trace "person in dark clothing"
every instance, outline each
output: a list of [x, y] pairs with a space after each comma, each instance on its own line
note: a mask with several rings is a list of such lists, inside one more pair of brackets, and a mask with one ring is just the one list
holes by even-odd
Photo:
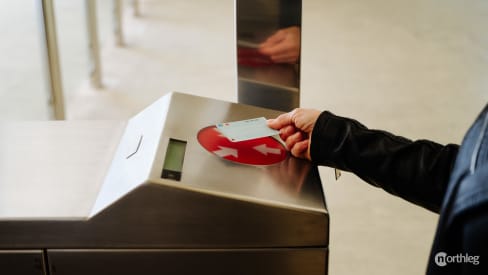
[[466, 134], [461, 146], [453, 144], [441, 145], [432, 141], [422, 140], [413, 141], [384, 131], [369, 129], [356, 120], [337, 116], [327, 111], [322, 112], [308, 109], [297, 109], [268, 121], [269, 127], [279, 130], [281, 138], [285, 141], [287, 147], [294, 156], [308, 159], [318, 165], [325, 165], [354, 173], [367, 182], [429, 210], [441, 214], [427, 267], [427, 274], [488, 274], [488, 104]]

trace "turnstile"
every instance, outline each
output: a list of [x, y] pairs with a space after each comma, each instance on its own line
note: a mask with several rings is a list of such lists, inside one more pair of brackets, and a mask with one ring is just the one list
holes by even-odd
[[96, 121], [17, 122], [0, 124], [0, 268], [2, 274], [272, 274], [327, 274], [329, 218], [317, 168], [306, 161], [289, 156], [282, 145], [271, 137], [245, 142], [230, 143], [213, 128], [216, 123], [264, 116], [268, 118], [277, 116], [280, 112], [178, 93], [172, 93], [163, 97], [127, 122]]

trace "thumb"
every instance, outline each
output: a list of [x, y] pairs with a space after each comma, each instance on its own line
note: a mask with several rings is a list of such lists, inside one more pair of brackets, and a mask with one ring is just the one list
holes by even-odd
[[274, 119], [269, 119], [267, 123], [270, 128], [275, 129], [277, 130], [282, 128], [293, 123], [292, 120], [292, 113], [290, 112], [288, 113], [282, 114], [276, 118]]

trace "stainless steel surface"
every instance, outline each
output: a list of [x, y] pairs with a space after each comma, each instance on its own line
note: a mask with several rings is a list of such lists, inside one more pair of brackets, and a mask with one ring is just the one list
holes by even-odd
[[121, 0], [113, 0], [113, 16], [114, 32], [115, 42], [117, 46], [124, 46], [123, 22], [122, 18], [123, 16], [123, 8]]
[[279, 16], [280, 18], [280, 0], [235, 0], [236, 13], [237, 33], [238, 40], [249, 42], [253, 42], [257, 44], [262, 42], [280, 28]]
[[2, 274], [29, 275], [47, 275], [46, 270], [43, 252], [42, 250], [0, 250], [0, 266]]
[[306, 210], [272, 206], [253, 202], [196, 192], [190, 192], [184, 189], [160, 184], [145, 184], [128, 194], [94, 217], [87, 220], [34, 220], [0, 221], [0, 248], [10, 249], [43, 248], [91, 248], [95, 249], [124, 248], [257, 248], [269, 247], [283, 248], [290, 247], [328, 247], [328, 215]]
[[[301, 174], [308, 173], [312, 170], [312, 166], [309, 162], [297, 159], [289, 156], [286, 161], [275, 165], [265, 166], [237, 165], [217, 158], [203, 149], [196, 139], [198, 131], [202, 128], [222, 122], [240, 120], [263, 116], [267, 118], [276, 117], [281, 112], [246, 105], [242, 105], [181, 94], [172, 94], [169, 109], [165, 122], [161, 140], [149, 179], [153, 182], [175, 185], [174, 181], [165, 180], [160, 178], [160, 174], [163, 163], [167, 141], [171, 138], [188, 141], [181, 182], [176, 185], [210, 193], [217, 193], [223, 196], [245, 200], [257, 201], [267, 204], [325, 213], [322, 193], [318, 185], [315, 190], [299, 190], [302, 192], [290, 192], [282, 187], [283, 181], [292, 180], [298, 187], [304, 180], [298, 180]], [[281, 167], [291, 162], [296, 163], [298, 168], [292, 172], [292, 178], [276, 177], [273, 171], [277, 169], [287, 170]], [[191, 114], [186, 110], [192, 110]], [[205, 171], [215, 171], [210, 173]]]
[[100, 53], [98, 36], [97, 17], [96, 0], [85, 0], [86, 18], [88, 34], [89, 45], [90, 65], [89, 71], [90, 75], [91, 84], [96, 88], [101, 88], [102, 86], [101, 68]]
[[301, 0], [294, 0], [290, 1], [278, 0], [267, 1], [259, 0], [236, 0], [235, 4], [236, 10], [236, 27], [238, 55], [238, 102], [283, 111], [289, 111], [299, 106], [300, 100], [300, 59], [294, 64], [280, 63], [269, 64], [256, 62], [256, 58], [248, 61], [244, 61], [245, 57], [241, 57], [239, 51], [242, 50], [246, 51], [258, 49], [260, 44], [279, 30], [291, 26], [297, 26], [301, 28], [301, 9], [295, 7], [301, 7]]
[[289, 111], [300, 106], [300, 96], [299, 89], [280, 85], [274, 85], [268, 82], [259, 81], [248, 78], [239, 77], [238, 84], [238, 102], [240, 103], [252, 105], [260, 107], [276, 109], [274, 110]]
[[[127, 122], [86, 122], [81, 121], [8, 123], [0, 124], [0, 194], [0, 249], [43, 249], [43, 263], [49, 266], [50, 274], [133, 274], [141, 271], [146, 274], [172, 273], [187, 274], [197, 271], [203, 274], [325, 274], [327, 269], [329, 219], [317, 168], [306, 161], [289, 156], [280, 163], [264, 166], [243, 165], [221, 159], [205, 150], [197, 140], [198, 130], [220, 122], [279, 115], [277, 111], [177, 93], [172, 93], [163, 97]], [[181, 181], [160, 178], [169, 138], [187, 141]], [[9, 252], [0, 255], [0, 263], [18, 255]]]
[[9, 220], [86, 219], [92, 207], [126, 123], [114, 121], [48, 121], [44, 122], [8, 122], [0, 123], [0, 185], [0, 223]]
[[59, 56], [57, 42], [56, 28], [53, 1], [51, 0], [41, 0], [37, 2], [41, 20], [40, 21], [41, 32], [43, 37], [44, 59], [46, 70], [46, 82], [48, 86], [48, 91], [50, 91], [50, 101], [49, 103], [52, 107], [52, 115], [54, 119], [61, 120], [65, 119], [65, 114], [64, 99], [62, 85]]
[[321, 248], [314, 248], [310, 249], [253, 249], [205, 250], [69, 250], [49, 250], [49, 260], [51, 267], [57, 274], [84, 275], [113, 274], [124, 275], [143, 274], [147, 275], [156, 274], [238, 274], [269, 275], [273, 274], [282, 275], [325, 275], [327, 270], [327, 249]]
[[[277, 165], [259, 166], [241, 165], [222, 160], [206, 151], [196, 140], [196, 135], [201, 128], [220, 122], [263, 116], [268, 117], [276, 116], [279, 112], [260, 108], [182, 94], [174, 93], [162, 98], [129, 121], [122, 135], [122, 123], [99, 122], [98, 127], [93, 126], [93, 122], [25, 123], [2, 124], [2, 134], [0, 146], [4, 153], [0, 158], [1, 184], [0, 248], [160, 248], [299, 247], [326, 247], [328, 243], [328, 216], [317, 168], [304, 161], [289, 157]], [[188, 141], [181, 181], [160, 179], [166, 146], [169, 137]], [[114, 157], [101, 188], [102, 172], [107, 171], [108, 159]], [[114, 155], [112, 147], [118, 145]], [[139, 146], [141, 134], [144, 138]]]

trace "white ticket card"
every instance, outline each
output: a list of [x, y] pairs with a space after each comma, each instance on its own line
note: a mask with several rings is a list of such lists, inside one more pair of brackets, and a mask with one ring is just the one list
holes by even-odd
[[278, 135], [280, 133], [276, 130], [272, 129], [267, 126], [267, 120], [263, 117], [246, 120], [215, 124], [219, 132], [220, 132], [231, 141], [236, 142], [254, 139], [270, 136]]

